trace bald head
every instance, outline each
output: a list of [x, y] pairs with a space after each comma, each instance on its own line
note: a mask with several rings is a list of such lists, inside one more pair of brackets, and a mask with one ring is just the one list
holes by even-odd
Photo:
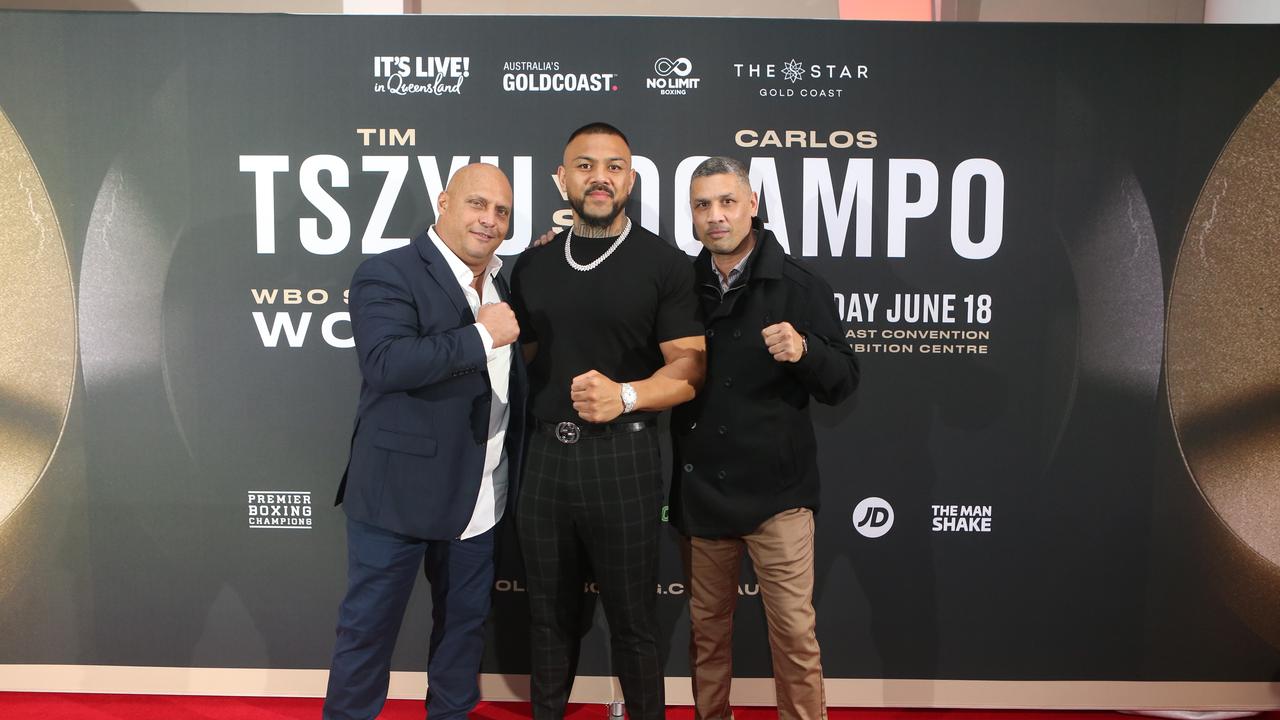
[[449, 180], [445, 193], [458, 193], [465, 192], [465, 189], [478, 184], [495, 183], [505, 188], [509, 196], [511, 190], [509, 182], [503, 171], [493, 165], [485, 163], [472, 163], [456, 171]]
[[493, 165], [477, 163], [462, 167], [451, 177], [446, 189], [438, 198], [436, 232], [447, 246], [474, 272], [480, 272], [487, 266], [494, 252], [506, 236], [512, 211], [512, 188], [505, 174]]

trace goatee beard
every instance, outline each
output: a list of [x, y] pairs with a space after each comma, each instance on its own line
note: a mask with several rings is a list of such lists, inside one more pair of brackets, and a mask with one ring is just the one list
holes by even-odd
[[606, 232], [616, 219], [623, 211], [625, 207], [625, 199], [621, 202], [615, 202], [610, 212], [604, 216], [590, 216], [585, 211], [585, 194], [582, 198], [570, 197], [570, 203], [575, 213], [576, 219], [574, 231], [576, 235], [584, 237], [604, 237]]

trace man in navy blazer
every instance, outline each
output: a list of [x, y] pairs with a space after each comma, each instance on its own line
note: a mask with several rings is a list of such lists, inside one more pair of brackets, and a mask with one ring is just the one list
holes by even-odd
[[495, 250], [505, 237], [511, 215], [512, 189], [505, 175], [494, 166], [474, 164], [457, 171], [437, 200], [437, 223], [410, 244], [363, 261], [353, 277], [348, 298], [362, 384], [349, 461], [336, 501], [347, 512], [348, 587], [341, 605], [324, 712], [326, 720], [375, 719], [386, 701], [392, 652], [420, 564], [431, 585], [433, 622], [429, 645], [427, 709], [432, 720], [463, 719], [479, 700], [478, 675], [483, 649], [483, 631], [493, 585], [495, 525], [513, 506], [520, 469], [527, 383], [517, 340], [519, 331]]

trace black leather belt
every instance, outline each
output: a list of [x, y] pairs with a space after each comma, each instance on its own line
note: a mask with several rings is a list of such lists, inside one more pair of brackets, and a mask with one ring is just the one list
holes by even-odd
[[657, 425], [656, 417], [640, 421], [603, 424], [576, 423], [570, 422], [551, 423], [535, 419], [535, 427], [539, 432], [549, 435], [564, 444], [573, 444], [583, 439], [595, 439], [623, 433], [637, 432]]

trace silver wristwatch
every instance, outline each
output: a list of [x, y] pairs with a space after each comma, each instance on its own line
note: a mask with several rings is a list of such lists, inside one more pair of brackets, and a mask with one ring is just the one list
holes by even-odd
[[622, 414], [631, 413], [635, 408], [637, 401], [637, 394], [631, 383], [622, 383], [620, 392], [621, 400], [623, 405]]

